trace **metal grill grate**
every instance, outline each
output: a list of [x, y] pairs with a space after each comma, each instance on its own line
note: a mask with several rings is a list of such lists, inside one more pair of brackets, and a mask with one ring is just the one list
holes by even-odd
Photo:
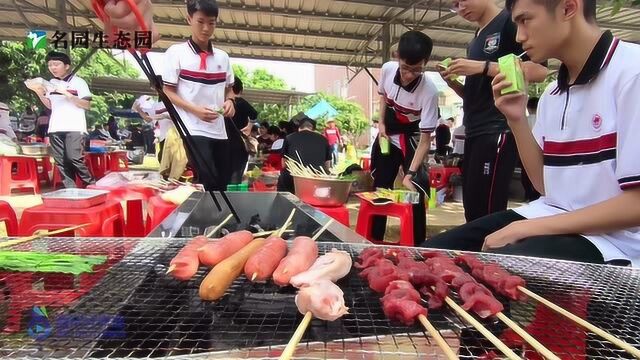
[[[294, 304], [294, 289], [267, 284], [251, 284], [243, 277], [237, 280], [224, 298], [215, 303], [200, 301], [197, 288], [206, 273], [203, 267], [190, 282], [179, 282], [164, 274], [169, 263], [186, 239], [42, 239], [29, 244], [32, 249], [84, 254], [109, 254], [109, 262], [95, 273], [74, 278], [37, 274], [28, 279], [19, 273], [1, 273], [0, 284], [5, 289], [0, 319], [6, 327], [12, 311], [17, 305], [23, 309], [19, 331], [0, 334], [0, 357], [100, 358], [190, 356], [206, 358], [262, 358], [277, 357], [302, 318]], [[640, 347], [640, 270], [519, 257], [482, 254], [480, 258], [496, 261], [512, 272], [525, 277], [529, 289], [564, 307], [635, 346]], [[296, 352], [296, 356], [307, 359], [341, 358], [354, 359], [418, 359], [443, 357], [442, 353], [419, 326], [407, 327], [390, 323], [382, 312], [379, 299], [357, 275], [355, 270], [339, 282], [351, 313], [334, 322], [313, 320]], [[521, 303], [505, 302], [505, 313], [563, 359], [604, 359], [627, 357], [625, 353], [605, 341], [586, 333], [533, 300]], [[429, 318], [453, 348], [459, 348], [460, 358], [476, 358], [494, 350], [480, 335], [447, 309], [429, 312]], [[350, 252], [354, 257], [366, 246], [337, 243], [320, 243], [320, 252], [324, 253], [333, 247]], [[49, 292], [18, 296], [17, 285], [28, 283], [28, 289]], [[42, 304], [49, 313], [46, 321], [36, 315], [31, 308]], [[64, 303], [57, 292], [67, 286], [70, 301]], [[485, 324], [498, 334], [503, 328], [489, 319]], [[42, 326], [36, 334], [28, 333], [38, 325]]]

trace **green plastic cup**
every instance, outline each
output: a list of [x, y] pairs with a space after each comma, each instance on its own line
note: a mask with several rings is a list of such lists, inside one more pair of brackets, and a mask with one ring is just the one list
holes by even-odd
[[520, 65], [519, 60], [517, 56], [513, 54], [509, 54], [499, 58], [498, 61], [499, 69], [500, 73], [504, 74], [507, 81], [511, 82], [511, 86], [507, 88], [501, 90], [501, 94], [520, 93], [526, 91], [526, 87], [524, 78], [524, 74]]
[[388, 139], [385, 137], [379, 137], [379, 143], [381, 151], [381, 153], [385, 155], [389, 154], [390, 150], [389, 143]]
[[249, 186], [249, 184], [247, 183], [242, 183], [237, 186], [238, 191], [244, 192], [248, 192]]

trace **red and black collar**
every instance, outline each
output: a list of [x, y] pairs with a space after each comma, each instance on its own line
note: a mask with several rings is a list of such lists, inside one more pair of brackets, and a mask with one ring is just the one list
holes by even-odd
[[54, 77], [54, 79], [61, 80], [65, 82], [69, 82], [74, 75], [75, 74], [69, 74], [63, 78]]
[[[188, 41], [188, 43], [195, 54], [199, 54], [205, 52], [205, 51], [200, 48], [192, 39], [191, 36]], [[206, 53], [211, 54], [209, 55], [213, 54], [213, 48], [211, 40], [209, 40]]]
[[567, 67], [563, 64], [560, 67], [558, 74], [558, 87], [551, 93], [555, 95], [566, 91], [573, 85], [584, 85], [595, 79], [602, 69], [604, 69], [609, 63], [614, 53], [619, 42], [619, 39], [615, 38], [610, 31], [607, 30], [603, 33], [590, 54], [584, 66], [573, 84], [569, 84], [569, 75]]
[[399, 67], [395, 75], [394, 80], [394, 84], [399, 86], [400, 87], [404, 90], [410, 93], [413, 93], [422, 79], [424, 75], [418, 77], [408, 84], [404, 86], [402, 84], [400, 72], [400, 71]]

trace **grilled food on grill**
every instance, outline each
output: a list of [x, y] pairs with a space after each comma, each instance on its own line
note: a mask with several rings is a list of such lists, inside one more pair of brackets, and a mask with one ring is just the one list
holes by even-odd
[[526, 287], [525, 280], [518, 276], [511, 274], [495, 263], [490, 263], [486, 264], [472, 255], [462, 255], [455, 258], [455, 262], [459, 264], [464, 264], [470, 269], [471, 273], [475, 279], [489, 286], [498, 293], [516, 301], [522, 301], [526, 299], [526, 295], [518, 290], [518, 287]]
[[320, 280], [328, 280], [334, 282], [345, 276], [350, 272], [352, 264], [351, 256], [347, 252], [338, 250], [334, 248], [330, 252], [320, 256], [308, 270], [293, 276], [290, 280], [291, 285], [299, 288], [305, 286], [309, 286], [310, 284]]
[[244, 268], [245, 276], [252, 281], [259, 282], [264, 282], [270, 278], [280, 262], [285, 256], [287, 252], [287, 243], [282, 238], [273, 236], [267, 239], [264, 246], [249, 258]]
[[171, 276], [179, 280], [185, 281], [191, 279], [197, 272], [200, 264], [198, 257], [198, 249], [203, 246], [209, 241], [205, 236], [197, 236], [186, 244], [170, 262], [170, 266], [173, 270], [170, 271]]
[[199, 289], [199, 295], [204, 300], [216, 300], [222, 297], [226, 291], [237, 277], [241, 274], [249, 257], [257, 251], [265, 243], [265, 239], [258, 238], [252, 241], [239, 250], [216, 265], [203, 280]]
[[419, 315], [427, 316], [427, 309], [420, 305], [421, 299], [420, 293], [416, 291], [413, 285], [407, 281], [401, 280], [397, 280], [390, 283], [385, 291], [385, 296], [381, 299], [383, 307], [383, 311], [389, 319], [400, 322], [406, 325], [412, 325]]
[[214, 266], [235, 253], [253, 240], [253, 236], [251, 232], [243, 230], [230, 233], [226, 235], [216, 242], [205, 245], [199, 249], [199, 259], [202, 264], [208, 266]]
[[295, 302], [298, 309], [301, 314], [305, 314], [310, 311], [315, 318], [329, 321], [333, 321], [348, 313], [348, 309], [345, 305], [344, 300], [344, 295], [341, 289], [335, 284], [328, 280], [320, 280], [300, 289], [295, 298]]
[[276, 284], [280, 286], [284, 286], [289, 285], [291, 277], [292, 277], [309, 269], [313, 264], [318, 256], [318, 247], [314, 239], [304, 236], [299, 236], [294, 239], [292, 247], [286, 257], [281, 260], [277, 268], [273, 274], [273, 279]]

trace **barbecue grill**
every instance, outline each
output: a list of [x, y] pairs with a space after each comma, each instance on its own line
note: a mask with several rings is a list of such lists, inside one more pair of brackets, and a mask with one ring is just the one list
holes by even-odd
[[[169, 261], [188, 240], [159, 238], [131, 239], [84, 239], [48, 238], [21, 245], [17, 249], [31, 249], [81, 254], [96, 254], [118, 250], [116, 254], [108, 254], [113, 261], [95, 274], [100, 280], [75, 301], [63, 305], [55, 299], [40, 299], [39, 304], [26, 297], [22, 299], [26, 306], [46, 304], [49, 325], [40, 323], [42, 329], [53, 328], [39, 338], [27, 332], [34, 317], [29, 310], [23, 313], [23, 326], [18, 332], [0, 335], [0, 357], [77, 358], [150, 358], [161, 357], [190, 358], [277, 358], [302, 318], [294, 304], [294, 289], [278, 287], [272, 284], [251, 284], [242, 276], [219, 302], [203, 302], [198, 295], [198, 287], [206, 273], [203, 267], [191, 281], [181, 283], [165, 274]], [[478, 254], [483, 261], [497, 261], [508, 270], [526, 279], [528, 288], [635, 346], [640, 348], [640, 270], [522, 257]], [[296, 357], [307, 359], [343, 358], [350, 359], [419, 359], [443, 357], [442, 353], [418, 325], [409, 327], [389, 322], [383, 314], [379, 299], [357, 275], [355, 269], [337, 284], [343, 289], [350, 313], [335, 322], [313, 320], [296, 352]], [[585, 333], [582, 329], [549, 311], [533, 300], [517, 303], [498, 297], [505, 305], [505, 313], [563, 359], [598, 359], [625, 358], [627, 354], [605, 341]], [[429, 319], [453, 348], [459, 348], [461, 358], [476, 358], [494, 351], [490, 344], [449, 310], [429, 312]], [[369, 245], [322, 241], [319, 245], [321, 254], [333, 248], [350, 252], [354, 257]], [[67, 324], [63, 334], [56, 327], [56, 319], [72, 316], [102, 320], [89, 324], [82, 322]], [[3, 273], [0, 278], [4, 288], [4, 314], [9, 300], [7, 285], [21, 281], [18, 273]], [[36, 286], [54, 289], [61, 286], [61, 280], [47, 279], [48, 275], [35, 273]], [[503, 329], [495, 322], [488, 320], [484, 324], [498, 335]], [[503, 339], [509, 339], [508, 332], [503, 332]]]

